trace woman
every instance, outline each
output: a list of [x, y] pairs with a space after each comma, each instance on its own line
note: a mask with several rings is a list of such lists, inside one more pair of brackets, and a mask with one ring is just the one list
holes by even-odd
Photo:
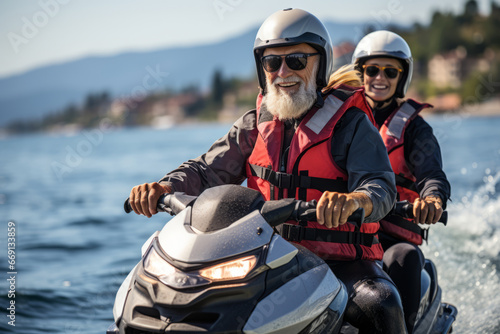
[[436, 223], [440, 217], [450, 195], [450, 186], [442, 167], [440, 148], [430, 126], [418, 113], [423, 109], [433, 107], [428, 104], [422, 104], [410, 99], [403, 100], [411, 82], [413, 62], [409, 45], [398, 35], [388, 31], [376, 31], [365, 36], [358, 44], [353, 55], [353, 64], [361, 73], [367, 101], [372, 110], [381, 135], [387, 148], [392, 167], [395, 174], [399, 200], [408, 200], [414, 204], [414, 220], [410, 221], [396, 216], [387, 216], [381, 221], [380, 240], [385, 252], [383, 260], [385, 269], [398, 287], [402, 300], [408, 332], [412, 334], [417, 316], [420, 299], [420, 277], [425, 261], [422, 251], [418, 247], [427, 236], [427, 229], [422, 229], [417, 225], [431, 225]]

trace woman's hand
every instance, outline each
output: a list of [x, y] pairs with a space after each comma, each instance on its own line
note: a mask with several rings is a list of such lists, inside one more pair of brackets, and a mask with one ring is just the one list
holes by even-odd
[[413, 206], [414, 221], [418, 224], [434, 224], [438, 221], [441, 216], [443, 212], [442, 201], [439, 197], [429, 196], [424, 198], [418, 198], [414, 201]]

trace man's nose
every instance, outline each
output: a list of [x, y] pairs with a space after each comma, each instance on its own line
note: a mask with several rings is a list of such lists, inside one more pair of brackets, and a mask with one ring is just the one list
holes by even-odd
[[292, 75], [293, 75], [293, 70], [292, 70], [288, 67], [284, 58], [282, 58], [282, 62], [277, 74], [278, 74], [279, 77], [284, 78], [288, 77]]

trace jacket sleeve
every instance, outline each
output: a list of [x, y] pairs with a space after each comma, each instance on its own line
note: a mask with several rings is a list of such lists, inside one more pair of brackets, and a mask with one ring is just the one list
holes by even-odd
[[348, 192], [360, 192], [369, 196], [373, 204], [373, 210], [371, 214], [365, 218], [365, 222], [372, 222], [377, 221], [386, 216], [393, 206], [396, 199], [396, 191], [394, 174], [391, 167], [385, 146], [379, 133], [363, 112], [357, 109], [351, 109], [344, 115], [340, 125], [336, 131], [332, 139], [332, 154], [337, 165], [348, 173]]
[[420, 197], [437, 196], [441, 198], [445, 207], [448, 199], [450, 198], [451, 188], [442, 167], [442, 158], [439, 143], [434, 135], [431, 127], [421, 116], [417, 116], [408, 126], [404, 134], [405, 146], [405, 159], [411, 171], [416, 178], [416, 184]]
[[246, 166], [246, 162], [254, 147], [258, 132], [256, 126], [256, 113], [254, 109], [245, 114], [235, 122], [227, 134], [216, 141], [206, 153], [195, 159], [190, 160], [184, 163], [176, 169], [164, 176], [159, 182], [163, 184], [171, 186], [173, 191], [184, 192], [189, 195], [198, 195], [206, 189], [215, 186], [225, 184], [240, 184], [245, 180], [246, 176], [245, 170]]

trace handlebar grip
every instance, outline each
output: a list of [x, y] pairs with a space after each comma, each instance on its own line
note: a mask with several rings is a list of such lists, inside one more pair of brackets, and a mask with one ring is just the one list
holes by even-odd
[[437, 221], [443, 223], [443, 225], [447, 226], [448, 217], [448, 213], [447, 211], [443, 211], [443, 212], [439, 220]]
[[130, 206], [130, 202], [129, 198], [127, 198], [124, 203], [124, 210], [127, 214], [133, 211], [131, 205]]
[[[396, 203], [391, 213], [397, 215], [401, 216], [401, 217], [413, 219], [414, 218], [413, 211], [413, 204], [406, 200], [405, 201], [401, 201], [397, 202]], [[447, 224], [448, 216], [448, 212], [444, 210], [441, 216], [438, 221], [439, 222], [446, 226]]]
[[306, 222], [309, 221], [317, 221], [317, 217], [316, 212], [317, 200], [313, 200], [308, 202], [302, 201], [297, 201], [296, 204], [295, 208], [296, 216], [295, 220], [300, 221]]
[[[179, 192], [174, 193], [166, 193], [160, 196], [158, 200], [157, 207], [158, 212], [166, 212], [172, 215], [176, 215], [190, 205], [196, 200], [197, 196], [186, 195], [185, 193]], [[124, 204], [124, 209], [127, 214], [133, 211], [128, 197]]]
[[[159, 198], [157, 205], [157, 209], [160, 213], [161, 212], [167, 211], [164, 202], [165, 197], [166, 193]], [[127, 214], [131, 212], [133, 212], [133, 210], [130, 204], [130, 200], [131, 199], [127, 198], [124, 203], [124, 210]]]
[[[296, 221], [317, 221], [316, 210], [317, 202], [314, 200], [309, 202], [297, 201], [296, 208], [295, 207], [296, 215]], [[359, 229], [365, 218], [365, 213], [363, 208], [358, 208], [348, 217], [347, 221], [356, 225]]]

